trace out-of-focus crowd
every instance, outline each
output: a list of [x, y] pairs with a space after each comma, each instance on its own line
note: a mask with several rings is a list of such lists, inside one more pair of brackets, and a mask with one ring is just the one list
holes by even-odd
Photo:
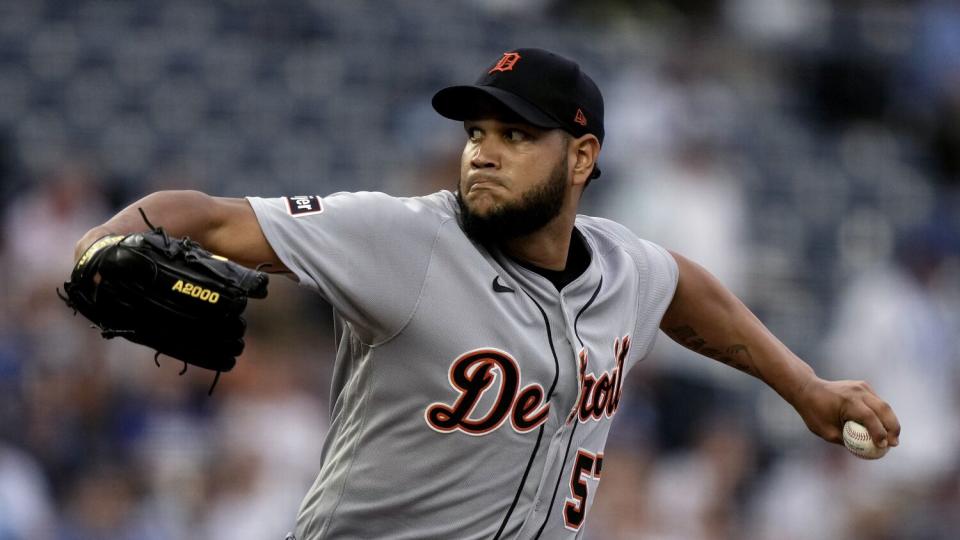
[[606, 98], [607, 136], [601, 159], [604, 173], [585, 194], [584, 211], [621, 220], [640, 235], [697, 260], [738, 293], [771, 329], [826, 377], [865, 379], [894, 407], [904, 427], [900, 446], [878, 462], [864, 462], [810, 435], [791, 409], [761, 383], [661, 339], [652, 354], [631, 373], [606, 451], [607, 464], [584, 537], [600, 539], [948, 539], [960, 525], [960, 261], [960, 7], [947, 0], [884, 2], [825, 0], [602, 1], [300, 2], [51, 2], [0, 2], [0, 539], [279, 539], [291, 527], [301, 498], [319, 470], [334, 346], [329, 308], [285, 278], [274, 278], [268, 300], [250, 303], [247, 351], [207, 398], [213, 374], [194, 368], [179, 376], [181, 363], [120, 340], [105, 341], [54, 294], [70, 272], [74, 243], [88, 229], [144, 193], [163, 188], [201, 189], [217, 195], [279, 195], [373, 188], [410, 196], [454, 186], [462, 130], [432, 113], [428, 97], [442, 85], [466, 80], [507, 47], [541, 45], [578, 59], [598, 80]]

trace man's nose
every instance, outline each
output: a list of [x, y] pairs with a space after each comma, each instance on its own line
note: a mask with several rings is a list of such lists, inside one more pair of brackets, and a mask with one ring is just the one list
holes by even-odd
[[499, 168], [500, 164], [500, 151], [495, 142], [491, 141], [488, 138], [476, 143], [471, 159], [471, 166], [476, 169], [489, 168]]

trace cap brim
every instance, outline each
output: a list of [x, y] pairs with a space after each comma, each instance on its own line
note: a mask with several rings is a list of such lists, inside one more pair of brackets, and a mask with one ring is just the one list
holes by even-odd
[[432, 100], [432, 105], [438, 113], [447, 118], [460, 121], [476, 118], [480, 103], [491, 98], [533, 125], [545, 128], [556, 128], [563, 127], [560, 123], [529, 102], [518, 96], [502, 89], [488, 86], [472, 86], [464, 85], [445, 88], [436, 93]]

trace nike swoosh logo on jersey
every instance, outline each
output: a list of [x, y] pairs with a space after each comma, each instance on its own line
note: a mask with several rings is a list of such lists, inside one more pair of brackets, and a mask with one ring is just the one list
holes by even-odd
[[499, 282], [500, 276], [495, 276], [493, 283], [493, 288], [494, 292], [501, 293], [514, 293], [515, 291], [514, 289], [503, 284]]

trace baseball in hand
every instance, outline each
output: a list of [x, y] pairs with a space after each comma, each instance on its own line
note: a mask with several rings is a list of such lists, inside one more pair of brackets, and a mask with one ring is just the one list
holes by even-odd
[[847, 421], [844, 425], [842, 435], [844, 444], [849, 451], [861, 458], [866, 459], [878, 459], [884, 456], [890, 448], [888, 447], [881, 448], [876, 446], [871, 438], [867, 429], [862, 425], [853, 421]]

